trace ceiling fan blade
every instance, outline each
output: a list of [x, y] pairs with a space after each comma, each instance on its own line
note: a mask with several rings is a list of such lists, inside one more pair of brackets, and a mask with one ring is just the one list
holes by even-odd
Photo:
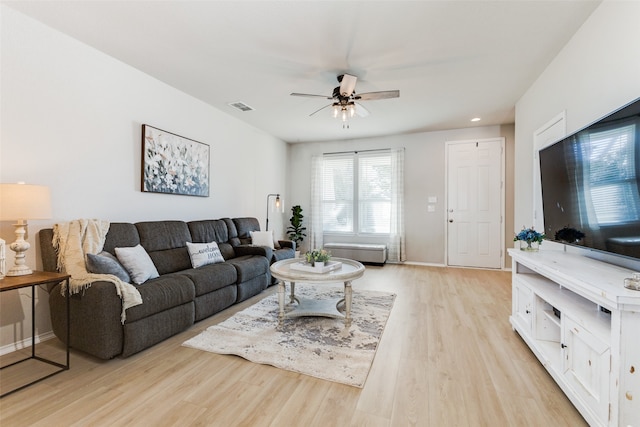
[[293, 96], [306, 97], [318, 97], [331, 100], [332, 99], [333, 99], [332, 97], [324, 95], [307, 94], [299, 93], [292, 93], [289, 95]]
[[348, 74], [344, 74], [340, 82], [340, 95], [347, 97], [350, 96], [354, 92], [357, 80], [357, 77]]
[[363, 93], [355, 96], [355, 100], [374, 100], [394, 98], [398, 98], [400, 95], [399, 90], [393, 90], [391, 91], [385, 91], [373, 92]]
[[329, 104], [311, 113], [309, 116], [312, 116], [328, 107], [334, 104]]
[[354, 103], [355, 105], [355, 113], [360, 117], [366, 117], [370, 115], [370, 113], [364, 106], [359, 103]]

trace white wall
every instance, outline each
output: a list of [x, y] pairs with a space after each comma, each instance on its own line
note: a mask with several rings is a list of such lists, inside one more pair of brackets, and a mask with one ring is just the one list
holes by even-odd
[[[344, 141], [291, 144], [290, 151], [291, 186], [289, 192], [292, 204], [300, 204], [307, 216], [310, 210], [310, 172], [311, 158], [313, 154], [404, 147], [405, 151], [405, 217], [407, 262], [443, 265], [445, 262], [445, 141], [452, 141], [489, 138], [505, 136], [507, 148], [507, 172], [512, 173], [513, 138], [514, 126], [488, 126], [436, 132], [431, 132]], [[437, 196], [436, 212], [427, 212], [428, 196]], [[505, 233], [511, 241], [513, 236], [510, 231], [513, 227], [511, 211], [507, 211], [507, 227]]]
[[[43, 184], [51, 187], [53, 216], [51, 220], [30, 222], [28, 241], [32, 244], [26, 262], [33, 268], [41, 266], [36, 240], [37, 231], [56, 222], [80, 218], [101, 218], [113, 221], [129, 221], [175, 219], [185, 220], [241, 216], [256, 216], [264, 227], [267, 193], [280, 192], [285, 198], [287, 144], [104, 54], [15, 11], [0, 4], [1, 22], [0, 181]], [[142, 193], [140, 189], [141, 149], [141, 126], [145, 123], [210, 145], [210, 174], [211, 194], [208, 198]], [[13, 291], [0, 294], [0, 348], [30, 337], [30, 291]], [[47, 294], [38, 291], [37, 335], [50, 331]], [[287, 213], [270, 215], [270, 228], [282, 235]], [[15, 240], [11, 222], [1, 222], [0, 237], [9, 242]], [[13, 263], [13, 253], [9, 253], [9, 262]]]
[[518, 102], [516, 106], [515, 199], [515, 224], [533, 224], [533, 132], [566, 109], [566, 132], [571, 134], [640, 96], [640, 2], [630, 1], [610, 1], [606, 0], [598, 7], [568, 43]]

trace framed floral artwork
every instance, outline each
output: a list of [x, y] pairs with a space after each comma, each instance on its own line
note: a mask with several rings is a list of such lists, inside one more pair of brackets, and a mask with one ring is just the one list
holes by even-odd
[[150, 192], [209, 197], [209, 178], [210, 152], [209, 145], [143, 124], [142, 129], [142, 192]]

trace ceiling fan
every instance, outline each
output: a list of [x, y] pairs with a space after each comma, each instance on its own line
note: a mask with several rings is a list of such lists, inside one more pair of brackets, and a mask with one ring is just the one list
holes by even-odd
[[364, 101], [394, 98], [400, 97], [399, 90], [371, 92], [359, 94], [356, 94], [355, 89], [357, 77], [349, 74], [344, 74], [336, 76], [340, 86], [335, 87], [331, 96], [297, 93], [291, 93], [291, 96], [312, 97], [319, 97], [334, 101], [310, 114], [311, 116], [328, 107], [332, 107], [333, 113], [333, 117], [342, 119], [343, 124], [343, 128], [349, 128], [348, 119], [352, 117], [356, 114], [361, 117], [365, 117], [370, 114], [368, 110], [357, 101]]

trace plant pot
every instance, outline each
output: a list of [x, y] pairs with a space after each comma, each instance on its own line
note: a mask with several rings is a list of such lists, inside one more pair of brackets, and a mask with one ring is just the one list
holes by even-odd
[[529, 242], [524, 240], [520, 240], [520, 249], [524, 251], [529, 251], [534, 252], [539, 250], [539, 242], [535, 241], [533, 241]]

